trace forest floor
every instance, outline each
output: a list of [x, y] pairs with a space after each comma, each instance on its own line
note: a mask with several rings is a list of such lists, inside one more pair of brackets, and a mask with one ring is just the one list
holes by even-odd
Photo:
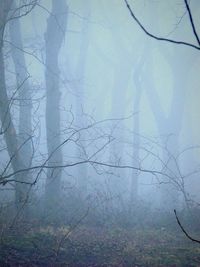
[[46, 227], [32, 228], [21, 231], [10, 231], [6, 235], [2, 235], [0, 246], [0, 266], [22, 267], [41, 266], [47, 267], [60, 266], [83, 267], [96, 266], [114, 266], [122, 267], [126, 266], [137, 267], [196, 267], [200, 266], [200, 245], [194, 243], [187, 239], [181, 231], [168, 231], [165, 229], [135, 229], [131, 228], [123, 229], [115, 226], [108, 228], [79, 226], [72, 231], [67, 227], [61, 227], [56, 229], [50, 226]]

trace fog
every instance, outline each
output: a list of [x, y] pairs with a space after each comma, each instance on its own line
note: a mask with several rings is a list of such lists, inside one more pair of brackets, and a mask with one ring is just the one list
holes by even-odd
[[[0, 214], [1, 240], [0, 265], [5, 266], [187, 266], [199, 266], [200, 258], [199, 253], [200, 187], [199, 177], [200, 165], [200, 137], [199, 118], [200, 78], [199, 74], [200, 24], [199, 16], [200, 5], [198, 0], [155, 1], [135, 0], [73, 0], [0, 0], [0, 117], [1, 121], [0, 140]], [[98, 253], [90, 251], [90, 244], [100, 246]], [[79, 249], [78, 242], [87, 250]], [[179, 252], [178, 247], [187, 252]], [[32, 247], [25, 242], [33, 243]], [[138, 253], [136, 246], [141, 247]], [[94, 240], [90, 240], [90, 232]], [[169, 250], [172, 243], [173, 249]]]

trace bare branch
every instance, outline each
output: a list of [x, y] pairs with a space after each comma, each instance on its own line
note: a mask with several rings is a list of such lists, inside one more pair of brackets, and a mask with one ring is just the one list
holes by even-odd
[[189, 5], [187, 1], [188, 0], [184, 0], [185, 4], [189, 17], [191, 26], [195, 37], [200, 47], [200, 40], [197, 33], [196, 28], [194, 24], [193, 18], [191, 12]]
[[200, 244], [200, 240], [195, 239], [189, 235], [182, 225], [177, 215], [176, 210], [174, 210], [174, 211], [176, 218], [178, 224], [183, 232], [186, 236], [186, 237], [192, 241]]
[[[154, 39], [159, 40], [157, 41], [162, 41], [172, 43], [179, 45], [183, 45], [191, 47], [195, 49], [200, 50], [200, 46], [194, 45], [194, 44], [183, 41], [179, 41], [167, 38], [157, 36], [149, 32], [142, 24], [135, 15], [129, 4], [127, 0], [124, 0], [127, 7], [132, 17], [143, 31], [149, 36]], [[195, 29], [195, 33], [196, 33], [195, 26], [193, 29], [193, 33]], [[198, 40], [198, 44], [200, 44], [199, 41], [199, 37]], [[187, 2], [186, 0], [184, 1]], [[195, 36], [196, 38], [196, 35]]]

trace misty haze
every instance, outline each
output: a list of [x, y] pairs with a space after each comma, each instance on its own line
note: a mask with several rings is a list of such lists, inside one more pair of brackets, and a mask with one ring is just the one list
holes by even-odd
[[127, 267], [200, 267], [200, 98], [200, 0], [5, 0], [0, 0], [0, 267]]

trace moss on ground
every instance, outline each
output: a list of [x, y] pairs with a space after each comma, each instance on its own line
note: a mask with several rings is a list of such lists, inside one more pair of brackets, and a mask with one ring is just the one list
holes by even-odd
[[137, 267], [196, 267], [200, 266], [200, 245], [193, 243], [189, 240], [180, 232], [146, 229], [147, 230], [112, 228], [106, 229], [95, 227], [80, 227], [71, 233], [68, 227], [64, 227], [57, 229], [49, 227], [41, 229], [36, 229], [26, 232], [15, 234], [11, 234], [7, 233], [1, 240], [0, 255], [0, 266], [14, 266], [45, 266], [75, 266], [79, 267], [90, 266], [116, 266], [121, 267], [126, 266]]

